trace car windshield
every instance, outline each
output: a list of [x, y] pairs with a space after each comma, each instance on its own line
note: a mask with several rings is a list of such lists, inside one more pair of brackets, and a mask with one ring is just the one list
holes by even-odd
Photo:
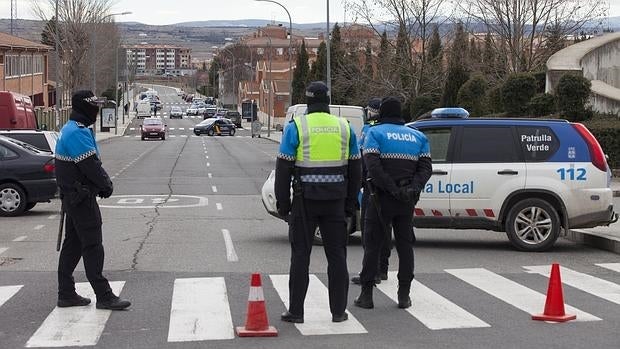
[[199, 124], [200, 125], [208, 125], [213, 123], [216, 119], [210, 118], [211, 119], [206, 119]]
[[177, 112], [181, 111], [180, 107], [173, 107], [172, 106], [171, 111], [176, 112]]
[[155, 119], [145, 119], [143, 123], [145, 125], [160, 125], [163, 123], [159, 120]]
[[30, 144], [14, 139], [10, 138], [6, 138], [6, 140], [20, 147], [32, 152], [37, 153], [51, 153], [48, 151], [46, 151], [38, 148]]

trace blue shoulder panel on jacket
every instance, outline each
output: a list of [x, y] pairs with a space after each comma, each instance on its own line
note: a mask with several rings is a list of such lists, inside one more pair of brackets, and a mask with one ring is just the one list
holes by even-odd
[[99, 155], [97, 145], [91, 130], [72, 120], [70, 120], [61, 130], [59, 138], [56, 145], [56, 158], [66, 161], [79, 162], [93, 155]]

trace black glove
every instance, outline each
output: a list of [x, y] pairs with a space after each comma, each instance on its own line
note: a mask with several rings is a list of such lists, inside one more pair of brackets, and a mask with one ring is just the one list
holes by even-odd
[[290, 203], [282, 203], [278, 201], [277, 203], [276, 201], [276, 208], [279, 216], [280, 215], [285, 221], [288, 219], [285, 219], [289, 216], [290, 210]]
[[405, 187], [400, 187], [393, 195], [400, 201], [411, 204], [416, 204], [419, 199], [420, 192], [416, 190], [415, 190], [413, 186], [403, 186]]
[[113, 191], [113, 186], [110, 182], [110, 187], [106, 189], [99, 192], [98, 195], [99, 197], [104, 199], [109, 197], [112, 195]]

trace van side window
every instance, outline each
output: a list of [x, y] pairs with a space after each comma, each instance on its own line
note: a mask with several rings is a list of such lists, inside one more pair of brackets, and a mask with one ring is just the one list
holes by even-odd
[[19, 155], [10, 149], [2, 145], [0, 145], [0, 160], [6, 160], [15, 158], [19, 157], [17, 156]]
[[431, 158], [434, 163], [443, 163], [447, 161], [449, 145], [452, 133], [452, 128], [438, 128], [434, 129], [420, 129], [425, 134], [429, 142], [431, 153]]
[[511, 127], [492, 126], [472, 127], [464, 127], [460, 147], [457, 151], [457, 161], [467, 163], [489, 163], [512, 162], [517, 162], [519, 158], [514, 139]]

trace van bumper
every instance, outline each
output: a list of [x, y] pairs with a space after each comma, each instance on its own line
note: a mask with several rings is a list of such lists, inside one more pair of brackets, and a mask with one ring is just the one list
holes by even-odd
[[618, 220], [618, 213], [614, 212], [613, 205], [609, 205], [606, 210], [587, 214], [575, 217], [569, 218], [569, 225], [571, 229], [578, 228], [590, 228], [598, 226], [607, 226], [614, 223]]

